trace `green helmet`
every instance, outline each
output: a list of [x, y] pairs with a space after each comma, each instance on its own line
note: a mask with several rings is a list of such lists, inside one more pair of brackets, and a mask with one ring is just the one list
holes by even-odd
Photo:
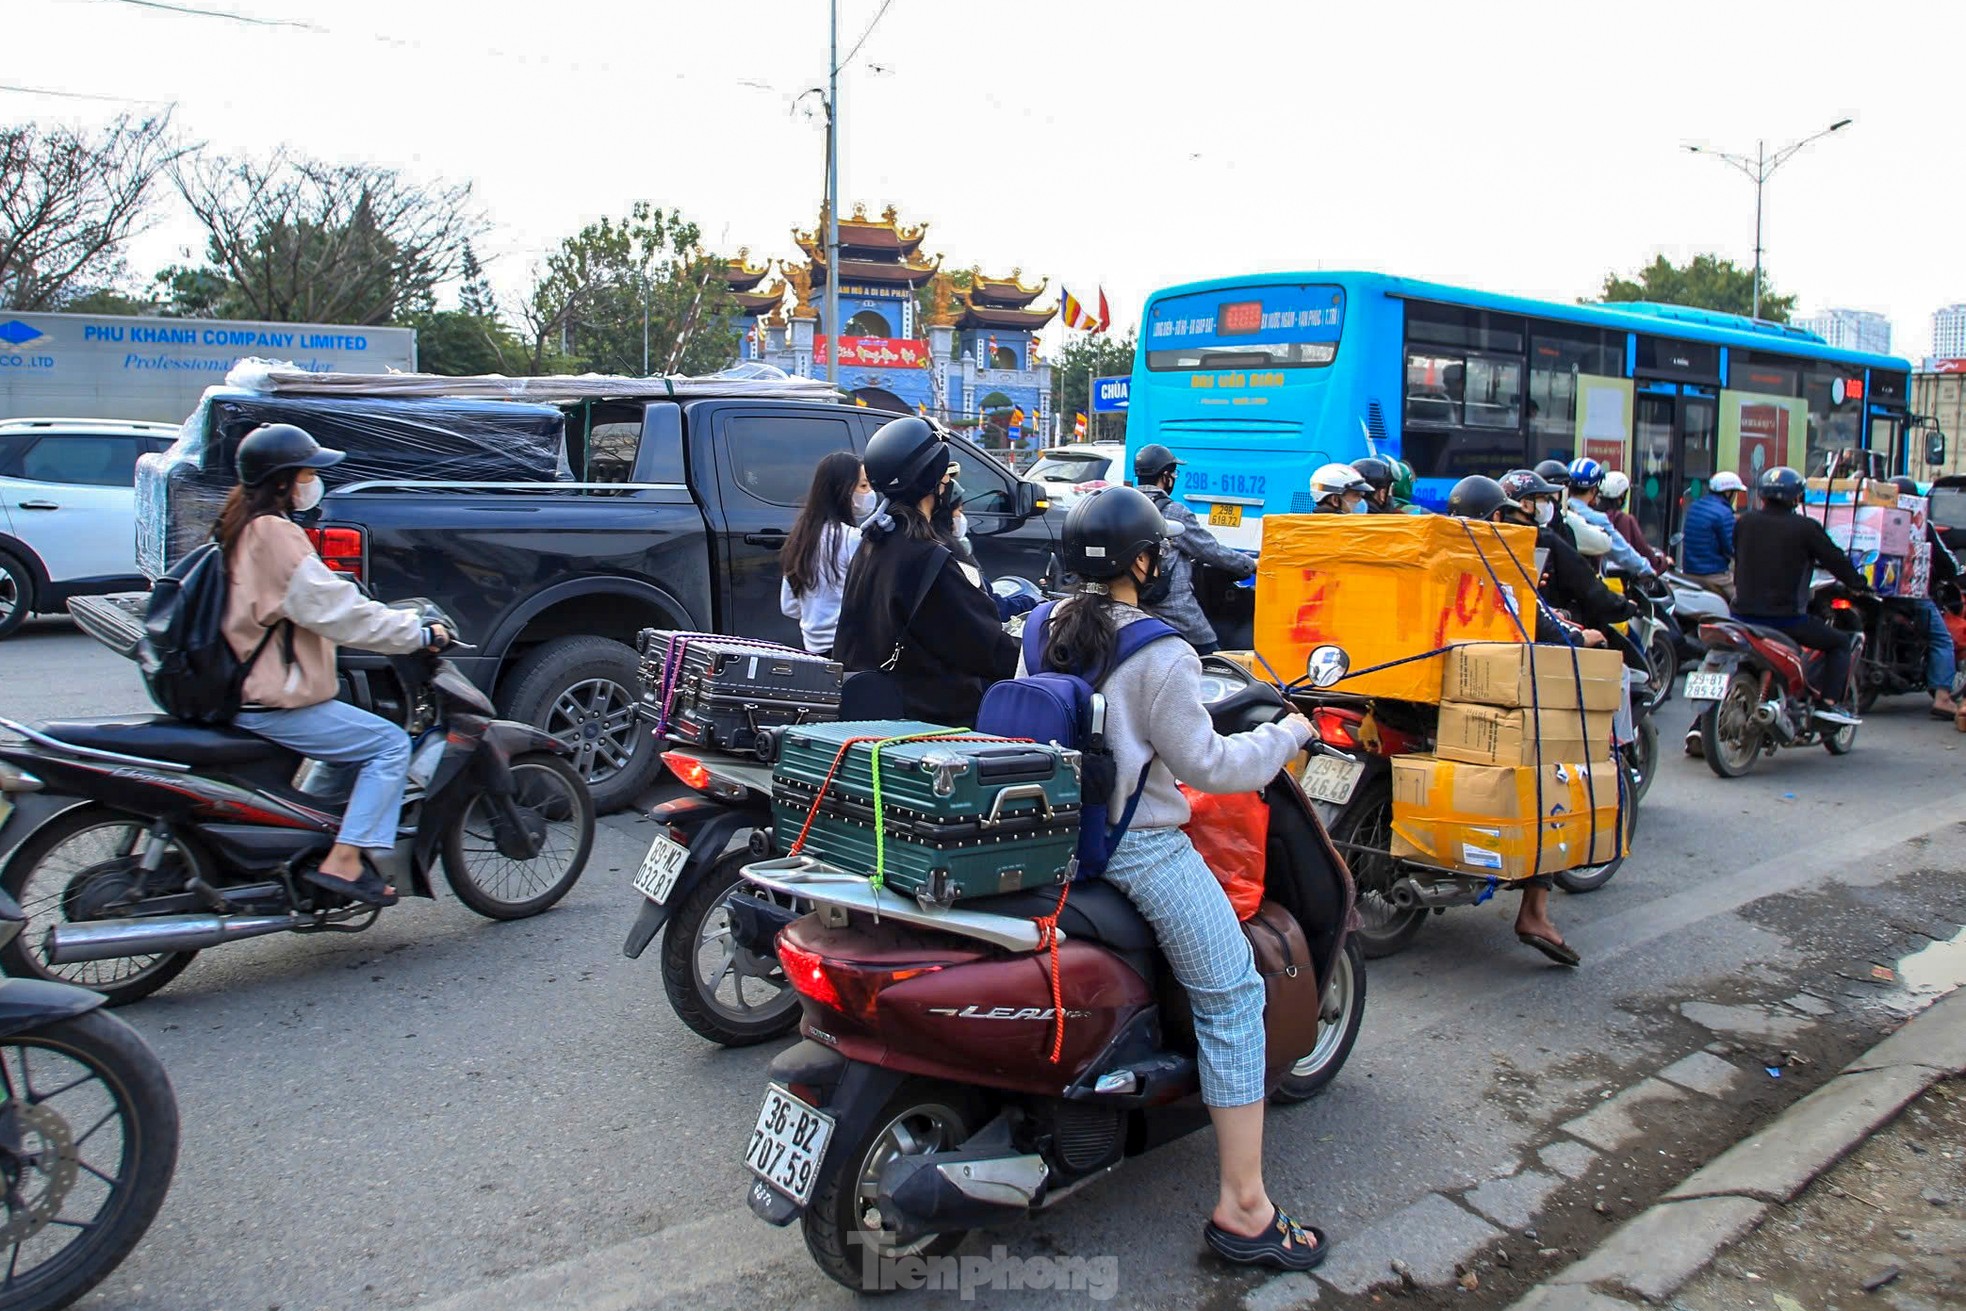
[[1403, 460], [1395, 459], [1391, 461], [1394, 474], [1392, 489], [1393, 497], [1396, 502], [1405, 503], [1412, 502], [1415, 477], [1413, 468]]

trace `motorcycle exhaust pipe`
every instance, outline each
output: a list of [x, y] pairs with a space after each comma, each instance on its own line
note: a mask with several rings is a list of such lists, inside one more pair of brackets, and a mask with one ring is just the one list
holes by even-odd
[[1433, 882], [1423, 883], [1410, 878], [1401, 878], [1390, 890], [1395, 908], [1402, 911], [1423, 908], [1429, 909], [1467, 904], [1471, 904], [1477, 894], [1474, 886], [1451, 882]]
[[1756, 725], [1766, 728], [1776, 725], [1781, 720], [1781, 704], [1777, 701], [1771, 700], [1759, 704], [1754, 711], [1753, 719]]
[[213, 915], [183, 915], [94, 921], [58, 925], [50, 929], [45, 940], [46, 955], [53, 964], [64, 965], [142, 955], [201, 950], [231, 942], [290, 930], [295, 922], [288, 916], [224, 917]]

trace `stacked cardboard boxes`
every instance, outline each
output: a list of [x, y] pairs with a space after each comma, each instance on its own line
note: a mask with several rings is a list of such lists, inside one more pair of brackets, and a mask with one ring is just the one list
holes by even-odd
[[1822, 522], [1835, 544], [1846, 552], [1866, 582], [1882, 596], [1923, 597], [1929, 591], [1930, 555], [1926, 534], [1929, 499], [1901, 494], [1893, 483], [1874, 479], [1809, 479], [1805, 484], [1804, 513]]

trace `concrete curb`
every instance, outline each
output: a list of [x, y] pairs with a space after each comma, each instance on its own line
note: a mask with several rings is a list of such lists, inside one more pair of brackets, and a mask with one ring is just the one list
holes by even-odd
[[1758, 1226], [1773, 1206], [1791, 1201], [1941, 1078], [1966, 1072], [1966, 988], [1946, 996], [1844, 1068], [1835, 1078], [1681, 1183], [1651, 1208], [1617, 1229], [1597, 1249], [1519, 1299], [1510, 1311], [1612, 1311], [1630, 1305], [1615, 1295], [1663, 1302], [1726, 1248]]

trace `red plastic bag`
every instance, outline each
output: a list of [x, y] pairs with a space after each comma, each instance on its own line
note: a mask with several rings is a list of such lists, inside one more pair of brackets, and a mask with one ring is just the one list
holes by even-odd
[[1225, 890], [1239, 920], [1247, 920], [1257, 912], [1264, 898], [1268, 809], [1260, 793], [1204, 794], [1181, 784], [1181, 790], [1191, 807], [1191, 820], [1182, 828]]

